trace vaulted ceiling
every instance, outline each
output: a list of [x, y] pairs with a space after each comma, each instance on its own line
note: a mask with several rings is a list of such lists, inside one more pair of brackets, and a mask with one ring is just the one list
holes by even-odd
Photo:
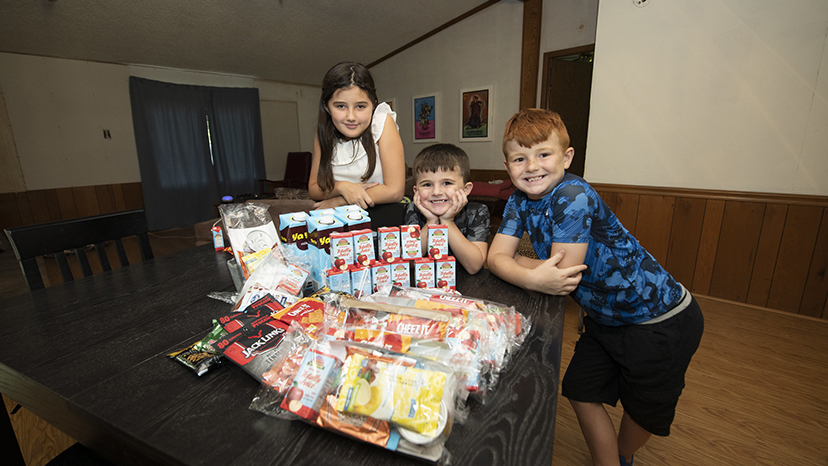
[[240, 75], [285, 82], [319, 85], [326, 70], [335, 63], [346, 60], [369, 64], [488, 1], [482, 0], [110, 0], [0, 0], [0, 51], [111, 63], [148, 65]]

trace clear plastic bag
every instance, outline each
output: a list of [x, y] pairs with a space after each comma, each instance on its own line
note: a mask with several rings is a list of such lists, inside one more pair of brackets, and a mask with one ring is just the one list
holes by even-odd
[[244, 204], [220, 204], [219, 208], [233, 253], [245, 279], [249, 277], [263, 257], [273, 247], [280, 244], [279, 236], [268, 210], [268, 205], [252, 202]]

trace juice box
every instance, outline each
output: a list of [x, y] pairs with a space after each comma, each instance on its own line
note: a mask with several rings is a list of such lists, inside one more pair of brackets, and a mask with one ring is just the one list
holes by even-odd
[[355, 262], [360, 265], [365, 266], [370, 265], [370, 262], [376, 259], [373, 236], [373, 231], [370, 229], [364, 229], [360, 230], [352, 231], [354, 248]]
[[368, 214], [364, 210], [360, 209], [362, 211], [337, 212], [336, 215], [346, 226], [346, 231], [350, 231], [367, 229], [371, 229], [371, 220]]
[[448, 255], [448, 226], [443, 224], [436, 225], [428, 225], [428, 256], [438, 259], [444, 256]]
[[421, 230], [419, 225], [405, 225], [400, 227], [401, 240], [401, 257], [404, 259], [413, 259], [422, 257], [422, 253]]
[[378, 244], [379, 242], [378, 260], [382, 260], [388, 262], [393, 262], [393, 258], [400, 258], [400, 227], [380, 227], [378, 230]]
[[326, 271], [327, 286], [333, 291], [351, 293], [352, 289], [351, 284], [351, 275], [350, 270], [342, 270], [335, 268], [333, 268]]
[[435, 288], [435, 263], [433, 259], [429, 257], [424, 258], [416, 259], [414, 261], [414, 282], [416, 287], [421, 288]]
[[456, 262], [454, 256], [446, 256], [439, 259], [435, 260], [435, 264], [436, 288], [456, 290]]
[[215, 251], [223, 251], [225, 246], [224, 247], [224, 243], [222, 229], [220, 225], [214, 225], [211, 229], [214, 247]]
[[353, 204], [350, 205], [334, 207], [334, 211], [338, 213], [345, 213], [345, 214], [353, 212], [358, 212], [368, 217], [368, 212], [364, 209], [357, 205]]
[[335, 216], [337, 211], [333, 208], [325, 208], [327, 209], [322, 209], [312, 210], [309, 212], [309, 216]]
[[282, 402], [281, 407], [306, 419], [313, 421], [318, 417], [320, 408], [332, 386], [335, 376], [342, 364], [340, 359], [315, 349], [309, 349], [305, 355], [299, 367], [295, 378], [291, 386], [288, 390]]
[[335, 268], [342, 270], [347, 270], [350, 265], [354, 263], [354, 252], [353, 237], [351, 232], [334, 232], [330, 234], [331, 248], [331, 265]]
[[330, 256], [330, 234], [336, 232], [340, 232], [344, 231], [344, 224], [333, 216], [329, 215], [317, 216], [312, 215], [307, 217], [308, 233], [308, 240], [310, 253], [311, 275], [314, 285], [317, 289], [326, 284], [325, 279], [324, 271], [330, 268], [331, 261]]
[[401, 259], [396, 259], [391, 265], [391, 278], [392, 284], [400, 286], [409, 287], [411, 286], [410, 261]]
[[358, 298], [372, 294], [372, 290], [371, 267], [366, 267], [357, 265], [353, 265], [350, 267], [351, 279], [351, 293], [354, 297]]
[[372, 286], [373, 292], [377, 292], [380, 287], [382, 286], [391, 284], [391, 270], [394, 264], [376, 260], [371, 263], [372, 281]]

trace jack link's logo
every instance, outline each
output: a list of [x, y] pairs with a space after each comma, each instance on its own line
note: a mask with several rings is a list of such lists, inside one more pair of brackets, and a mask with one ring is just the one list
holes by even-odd
[[256, 334], [249, 336], [250, 339], [257, 338], [257, 341], [256, 341], [242, 351], [242, 353], [247, 360], [252, 357], [257, 350], [263, 347], [272, 340], [280, 336], [284, 333], [284, 329], [277, 328], [263, 335], [261, 330]]

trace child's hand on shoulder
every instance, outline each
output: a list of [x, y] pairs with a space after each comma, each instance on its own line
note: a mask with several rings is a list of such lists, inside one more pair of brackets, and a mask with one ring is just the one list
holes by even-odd
[[456, 217], [468, 203], [468, 198], [464, 190], [457, 190], [450, 200], [451, 203], [448, 209], [440, 218], [441, 223], [453, 222]]

